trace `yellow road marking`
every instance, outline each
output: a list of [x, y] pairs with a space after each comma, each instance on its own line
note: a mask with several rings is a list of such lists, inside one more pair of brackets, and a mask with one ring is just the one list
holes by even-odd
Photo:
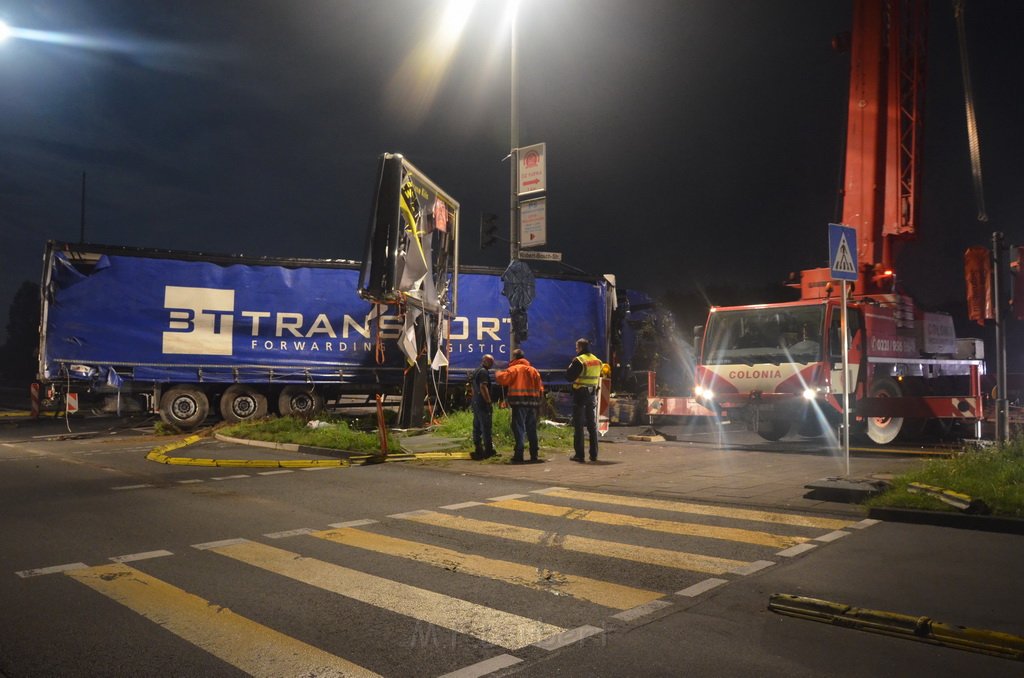
[[477, 638], [486, 642], [513, 650], [522, 648], [552, 635], [560, 633], [566, 629], [517, 615], [329, 563], [274, 547], [244, 540], [237, 542], [213, 547], [208, 550], [352, 599]]
[[435, 512], [407, 514], [401, 518], [420, 523], [532, 544], [548, 546], [571, 551], [696, 572], [721, 574], [749, 564], [748, 562], [698, 554], [600, 540], [570, 535], [560, 535], [535, 529], [473, 519]]
[[165, 628], [180, 637], [241, 670], [254, 676], [274, 677], [288, 675], [321, 676], [374, 676], [378, 675], [360, 666], [264, 626], [126, 565], [112, 564], [65, 572], [71, 577]]
[[[363, 461], [369, 456], [356, 456], [346, 459], [256, 460], [222, 459], [181, 457], [171, 457], [168, 453], [191, 445], [203, 439], [203, 435], [191, 435], [181, 440], [152, 449], [146, 456], [146, 460], [171, 465], [178, 465], [212, 467], [271, 468], [303, 468], [346, 467], [350, 466], [352, 460]], [[243, 440], [226, 438], [226, 440], [245, 444]]]
[[808, 541], [809, 538], [774, 534], [749, 530], [645, 518], [626, 515], [517, 500], [508, 500], [486, 504], [491, 507], [616, 526], [625, 526], [666, 533], [748, 543], [758, 545], [784, 548]]
[[458, 572], [497, 580], [542, 591], [571, 596], [619, 610], [627, 610], [663, 597], [660, 593], [516, 563], [463, 553], [442, 547], [391, 537], [353, 528], [342, 528], [310, 533], [315, 537], [354, 547], [403, 558]]
[[853, 522], [844, 520], [745, 509], [731, 508], [665, 500], [630, 497], [565, 489], [555, 489], [542, 492], [541, 496], [556, 497], [624, 506], [657, 509], [675, 512], [717, 516], [754, 521], [834, 530], [849, 527]]

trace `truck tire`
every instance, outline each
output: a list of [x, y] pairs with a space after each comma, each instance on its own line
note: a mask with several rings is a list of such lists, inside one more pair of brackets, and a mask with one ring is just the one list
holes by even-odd
[[228, 388], [220, 398], [220, 411], [224, 419], [229, 422], [234, 423], [259, 419], [266, 417], [268, 410], [267, 398], [255, 388], [247, 385], [235, 384]]
[[789, 433], [792, 424], [789, 420], [783, 419], [765, 419], [759, 420], [756, 431], [759, 436], [766, 440], [774, 442], [779, 440]]
[[[870, 441], [879, 445], [885, 445], [894, 441], [900, 434], [904, 426], [904, 419], [900, 417], [867, 417], [865, 434]], [[899, 383], [889, 377], [883, 377], [873, 381], [868, 389], [869, 396], [874, 398], [897, 397], [902, 397], [903, 393]]]
[[201, 389], [191, 386], [176, 386], [164, 392], [160, 400], [159, 413], [163, 422], [170, 426], [183, 430], [190, 430], [202, 424], [208, 416], [210, 407], [208, 398]]
[[309, 418], [320, 413], [324, 406], [324, 398], [314, 387], [308, 386], [291, 385], [284, 388], [277, 401], [278, 411], [281, 416], [293, 416]]

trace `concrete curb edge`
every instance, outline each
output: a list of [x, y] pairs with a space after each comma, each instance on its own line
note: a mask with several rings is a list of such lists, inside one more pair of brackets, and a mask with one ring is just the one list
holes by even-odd
[[869, 518], [886, 521], [929, 525], [962, 529], [967, 529], [1024, 535], [1024, 519], [999, 516], [986, 516], [937, 511], [883, 507], [871, 507], [868, 513]]

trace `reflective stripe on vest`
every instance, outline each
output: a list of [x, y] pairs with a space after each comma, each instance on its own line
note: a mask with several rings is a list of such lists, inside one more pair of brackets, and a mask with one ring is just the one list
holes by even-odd
[[573, 388], [580, 388], [584, 387], [593, 388], [597, 387], [599, 382], [602, 365], [601, 360], [592, 354], [587, 353], [576, 356], [583, 366], [583, 370], [573, 383]]

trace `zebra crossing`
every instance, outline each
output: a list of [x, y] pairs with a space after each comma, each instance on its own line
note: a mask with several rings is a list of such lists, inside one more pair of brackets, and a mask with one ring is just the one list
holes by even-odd
[[[433, 675], [482, 676], [601, 635], [608, 629], [672, 612], [680, 603], [844, 537], [875, 523], [569, 489], [557, 487], [382, 516], [357, 517], [320, 527], [302, 527], [261, 535], [231, 535], [174, 552], [162, 549], [110, 557], [105, 564], [72, 563], [15, 572], [21, 578], [64, 576], [136, 614], [140, 623], [154, 624], [240, 671], [255, 676], [329, 676], [426, 675], [420, 662], [429, 654]], [[294, 631], [313, 601], [335, 606], [353, 621], [326, 639], [301, 637]], [[245, 579], [273, 592], [275, 614], [259, 617], [260, 606], [247, 605]], [[180, 572], [194, 568], [210, 571], [210, 585], [191, 591]], [[390, 638], [380, 630], [393, 617], [401, 619]], [[364, 626], [374, 628], [372, 642], [366, 642]], [[438, 637], [451, 645], [439, 651]]]

